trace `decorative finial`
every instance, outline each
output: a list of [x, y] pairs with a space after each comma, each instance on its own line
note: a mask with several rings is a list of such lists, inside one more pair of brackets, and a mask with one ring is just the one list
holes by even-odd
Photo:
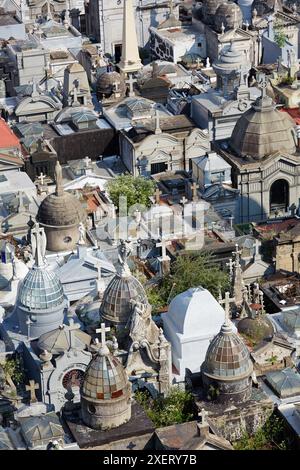
[[63, 194], [62, 175], [62, 168], [58, 160], [56, 162], [54, 174], [55, 175], [56, 189], [56, 195], [58, 196], [62, 196]]

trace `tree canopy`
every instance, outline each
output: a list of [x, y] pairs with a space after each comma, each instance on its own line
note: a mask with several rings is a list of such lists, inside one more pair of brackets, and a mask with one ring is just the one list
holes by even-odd
[[170, 275], [163, 280], [162, 289], [165, 293], [167, 295], [173, 298], [178, 294], [192, 288], [201, 286], [211, 292], [217, 298], [220, 289], [224, 292], [229, 286], [229, 279], [228, 274], [220, 269], [219, 266], [212, 263], [212, 258], [210, 254], [203, 252], [196, 255], [191, 254], [178, 256], [172, 265]]
[[151, 203], [150, 198], [154, 193], [156, 187], [156, 183], [153, 180], [147, 179], [141, 176], [135, 177], [129, 174], [124, 175], [120, 175], [115, 178], [108, 183], [107, 188], [108, 193], [111, 199], [115, 206], [119, 209], [120, 199], [121, 196], [125, 196], [127, 199], [127, 208], [130, 209], [130, 207], [137, 205], [142, 205], [146, 207], [150, 207]]

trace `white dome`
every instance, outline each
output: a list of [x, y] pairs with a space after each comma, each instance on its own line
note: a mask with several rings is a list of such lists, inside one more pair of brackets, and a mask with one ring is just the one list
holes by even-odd
[[209, 291], [201, 287], [196, 288], [191, 288], [175, 297], [170, 304], [167, 315], [172, 322], [177, 332], [189, 337], [198, 336], [205, 336], [211, 334], [217, 334], [224, 322], [225, 317], [225, 313], [222, 307]]

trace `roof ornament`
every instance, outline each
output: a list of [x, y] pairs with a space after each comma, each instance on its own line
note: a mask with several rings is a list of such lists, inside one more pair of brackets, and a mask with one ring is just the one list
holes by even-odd
[[155, 111], [155, 135], [161, 134], [162, 132], [160, 125], [160, 118], [159, 111], [157, 108]]
[[58, 160], [57, 161], [55, 167], [54, 173], [56, 185], [56, 195], [58, 196], [62, 196], [63, 194], [62, 175], [62, 168]]
[[261, 91], [261, 97], [262, 99], [266, 97], [266, 90], [268, 83], [266, 76], [264, 73], [259, 73], [258, 76], [257, 82]]
[[101, 323], [101, 328], [96, 329], [96, 333], [101, 333], [101, 346], [99, 349], [98, 354], [102, 356], [106, 356], [109, 355], [110, 352], [106, 343], [106, 332], [110, 332], [110, 327], [105, 327], [105, 323]]
[[47, 241], [45, 233], [44, 228], [40, 227], [38, 223], [37, 222], [31, 231], [32, 256], [34, 257], [35, 261], [35, 267], [41, 267], [45, 266], [45, 259], [46, 247]]

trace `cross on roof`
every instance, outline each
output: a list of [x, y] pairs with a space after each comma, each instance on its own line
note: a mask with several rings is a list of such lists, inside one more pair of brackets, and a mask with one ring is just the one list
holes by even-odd
[[129, 85], [129, 96], [131, 97], [135, 96], [133, 85], [137, 82], [137, 80], [133, 78], [133, 74], [129, 74], [129, 78], [128, 79], [125, 83]]
[[96, 329], [96, 333], [101, 333], [101, 344], [103, 348], [106, 344], [106, 332], [108, 332], [110, 331], [110, 327], [105, 327], [105, 323], [101, 323], [101, 328]]
[[184, 195], [180, 201], [180, 203], [184, 206], [188, 201]]
[[166, 247], [171, 245], [172, 243], [172, 242], [163, 238], [162, 237], [161, 242], [155, 244], [157, 248], [162, 248], [162, 257], [164, 260], [167, 256]]
[[267, 79], [265, 74], [261, 73], [260, 73], [257, 81], [260, 89], [261, 89], [261, 96], [263, 99], [266, 95], [266, 91], [268, 83]]
[[160, 196], [162, 193], [159, 189], [158, 187], [157, 187], [154, 194], [155, 196], [155, 202], [158, 206], [160, 202]]
[[230, 303], [236, 302], [234, 298], [230, 298], [230, 293], [228, 292], [225, 293], [225, 298], [224, 300], [219, 299], [219, 302], [222, 306], [224, 303], [225, 317], [225, 324], [229, 324], [230, 308]]
[[237, 266], [239, 265], [240, 255], [242, 254], [242, 250], [239, 250], [239, 246], [237, 243], [235, 246], [235, 252], [234, 250], [233, 254], [235, 257], [235, 265]]
[[30, 402], [35, 403], [33, 402], [37, 402], [36, 393], [35, 395], [35, 390], [38, 390], [39, 388], [39, 384], [34, 382], [34, 380], [30, 380], [29, 383], [30, 384], [25, 386], [27, 392], [28, 390], [30, 393]]
[[44, 172], [41, 172], [37, 179], [38, 179], [38, 180], [42, 186], [44, 185], [44, 181], [46, 177], [47, 176], [42, 173]]

